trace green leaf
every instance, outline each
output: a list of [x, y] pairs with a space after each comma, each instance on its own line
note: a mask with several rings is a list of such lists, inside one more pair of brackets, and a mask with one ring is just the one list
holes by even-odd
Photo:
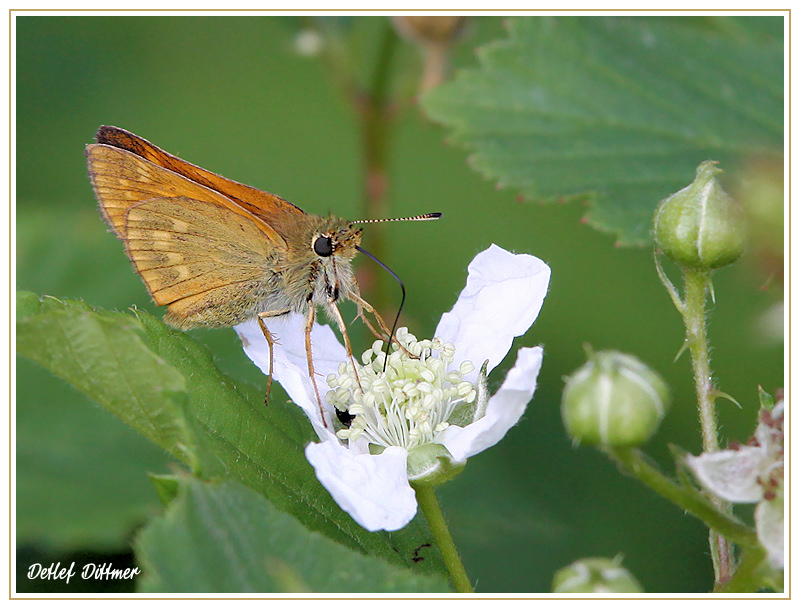
[[118, 416], [129, 425], [176, 457], [184, 460], [188, 458], [187, 448], [190, 444], [183, 421], [184, 402], [187, 398], [184, 377], [164, 360], [156, 355], [146, 346], [141, 325], [127, 315], [96, 310], [82, 302], [63, 300], [19, 292], [17, 302], [17, 351], [35, 361], [74, 386]]
[[522, 17], [510, 20], [509, 39], [488, 45], [479, 51], [480, 68], [461, 71], [455, 80], [428, 93], [421, 103], [431, 118], [453, 129], [453, 140], [475, 150], [469, 161], [475, 169], [504, 187], [519, 190], [525, 198], [541, 201], [586, 201], [592, 204], [585, 220], [598, 229], [616, 234], [621, 245], [648, 245], [653, 212], [659, 201], [690, 182], [699, 163], [712, 158], [729, 170], [736, 163], [758, 155], [780, 155], [783, 144], [783, 41], [768, 38], [766, 43], [756, 43], [760, 29], [749, 37], [745, 23], [768, 18], [725, 23], [742, 35], [736, 39], [690, 25], [688, 21], [655, 19]]
[[450, 592], [445, 577], [415, 574], [408, 569], [391, 565], [381, 560], [367, 557], [306, 529], [292, 517], [277, 510], [256, 493], [232, 481], [217, 483], [202, 482], [189, 476], [182, 478], [178, 496], [170, 505], [165, 515], [151, 522], [138, 536], [134, 547], [145, 574], [138, 584], [139, 592], [158, 593], [324, 592], [329, 593]]

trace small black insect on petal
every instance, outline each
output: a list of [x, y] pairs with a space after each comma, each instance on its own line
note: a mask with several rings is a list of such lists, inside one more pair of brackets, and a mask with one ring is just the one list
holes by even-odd
[[328, 257], [332, 255], [333, 251], [333, 243], [331, 237], [325, 235], [321, 235], [314, 241], [313, 248], [316, 254], [322, 257]]
[[356, 416], [351, 414], [347, 411], [343, 411], [336, 408], [335, 411], [336, 417], [345, 428], [349, 428]]

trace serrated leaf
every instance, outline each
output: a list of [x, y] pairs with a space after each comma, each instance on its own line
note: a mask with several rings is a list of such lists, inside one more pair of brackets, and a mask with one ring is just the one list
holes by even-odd
[[158, 593], [217, 593], [324, 592], [328, 593], [385, 592], [450, 592], [445, 577], [421, 575], [375, 558], [369, 558], [306, 529], [292, 517], [277, 510], [259, 495], [235, 482], [209, 483], [186, 477], [181, 480], [179, 495], [170, 505], [165, 515], [151, 522], [138, 536], [134, 547], [145, 574], [138, 586], [139, 592]]
[[187, 459], [190, 442], [183, 424], [184, 401], [187, 397], [184, 377], [164, 360], [153, 353], [146, 345], [141, 325], [127, 315], [96, 310], [81, 302], [40, 297], [21, 291], [18, 295], [17, 324], [17, 351], [48, 369], [80, 390], [118, 416], [129, 425], [179, 459]]
[[589, 224], [616, 235], [621, 245], [648, 245], [653, 212], [660, 200], [691, 182], [698, 163], [712, 158], [728, 169], [754, 155], [781, 155], [783, 128], [783, 51], [781, 41], [756, 44], [749, 35], [737, 40], [680, 22], [657, 19], [519, 17], [510, 20], [509, 38], [480, 49], [480, 68], [460, 72], [455, 80], [428, 93], [421, 102], [430, 117], [453, 129], [453, 140], [476, 150], [469, 160], [474, 168], [503, 187], [517, 189], [528, 199], [547, 201], [590, 201]]

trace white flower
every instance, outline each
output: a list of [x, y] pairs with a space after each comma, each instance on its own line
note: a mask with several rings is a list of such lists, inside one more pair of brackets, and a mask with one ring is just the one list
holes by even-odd
[[[340, 506], [369, 531], [401, 529], [415, 516], [418, 504], [408, 479], [426, 475], [417, 468], [431, 451], [457, 467], [472, 456], [496, 444], [519, 421], [534, 392], [543, 354], [541, 347], [519, 349], [516, 363], [495, 395], [488, 397], [484, 378], [507, 354], [514, 338], [526, 332], [538, 315], [549, 285], [550, 269], [542, 260], [526, 254], [514, 255], [493, 244], [470, 263], [465, 287], [452, 310], [442, 316], [432, 341], [419, 341], [403, 330], [396, 337], [419, 357], [411, 358], [395, 347], [383, 374], [383, 354], [378, 343], [364, 354], [356, 383], [346, 352], [329, 326], [314, 325], [311, 338], [315, 371], [332, 387], [323, 400], [326, 421], [322, 422], [313, 385], [308, 376], [303, 315], [292, 315], [268, 320], [269, 328], [279, 341], [274, 351], [274, 377], [307, 414], [321, 441], [307, 445], [306, 454], [319, 479]], [[256, 320], [235, 327], [249, 356], [264, 373], [269, 372], [269, 351]], [[340, 423], [334, 413], [334, 406], [349, 413]]]
[[755, 522], [758, 539], [767, 551], [771, 564], [777, 568], [784, 568], [784, 509], [783, 492], [784, 470], [784, 404], [781, 399], [771, 410], [762, 409], [753, 439], [745, 445], [697, 456], [687, 456], [686, 461], [702, 485], [722, 499], [735, 503], [758, 503], [755, 512]]

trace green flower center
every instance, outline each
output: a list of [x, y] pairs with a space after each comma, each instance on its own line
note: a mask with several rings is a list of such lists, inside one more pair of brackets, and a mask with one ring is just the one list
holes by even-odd
[[337, 431], [338, 438], [352, 442], [362, 437], [380, 450], [392, 446], [399, 446], [407, 449], [435, 442], [440, 434], [450, 425], [449, 421], [457, 407], [475, 403], [477, 395], [475, 384], [461, 379], [475, 369], [470, 361], [463, 361], [458, 368], [450, 368], [454, 360], [455, 346], [437, 338], [419, 341], [403, 327], [396, 332], [397, 340], [405, 350], [393, 343], [388, 362], [383, 349], [384, 343], [378, 340], [362, 356], [363, 365], [358, 365], [355, 374], [351, 362], [340, 363], [338, 374], [329, 374], [327, 381], [331, 389], [326, 396], [327, 401], [339, 410], [353, 417], [348, 426]]

